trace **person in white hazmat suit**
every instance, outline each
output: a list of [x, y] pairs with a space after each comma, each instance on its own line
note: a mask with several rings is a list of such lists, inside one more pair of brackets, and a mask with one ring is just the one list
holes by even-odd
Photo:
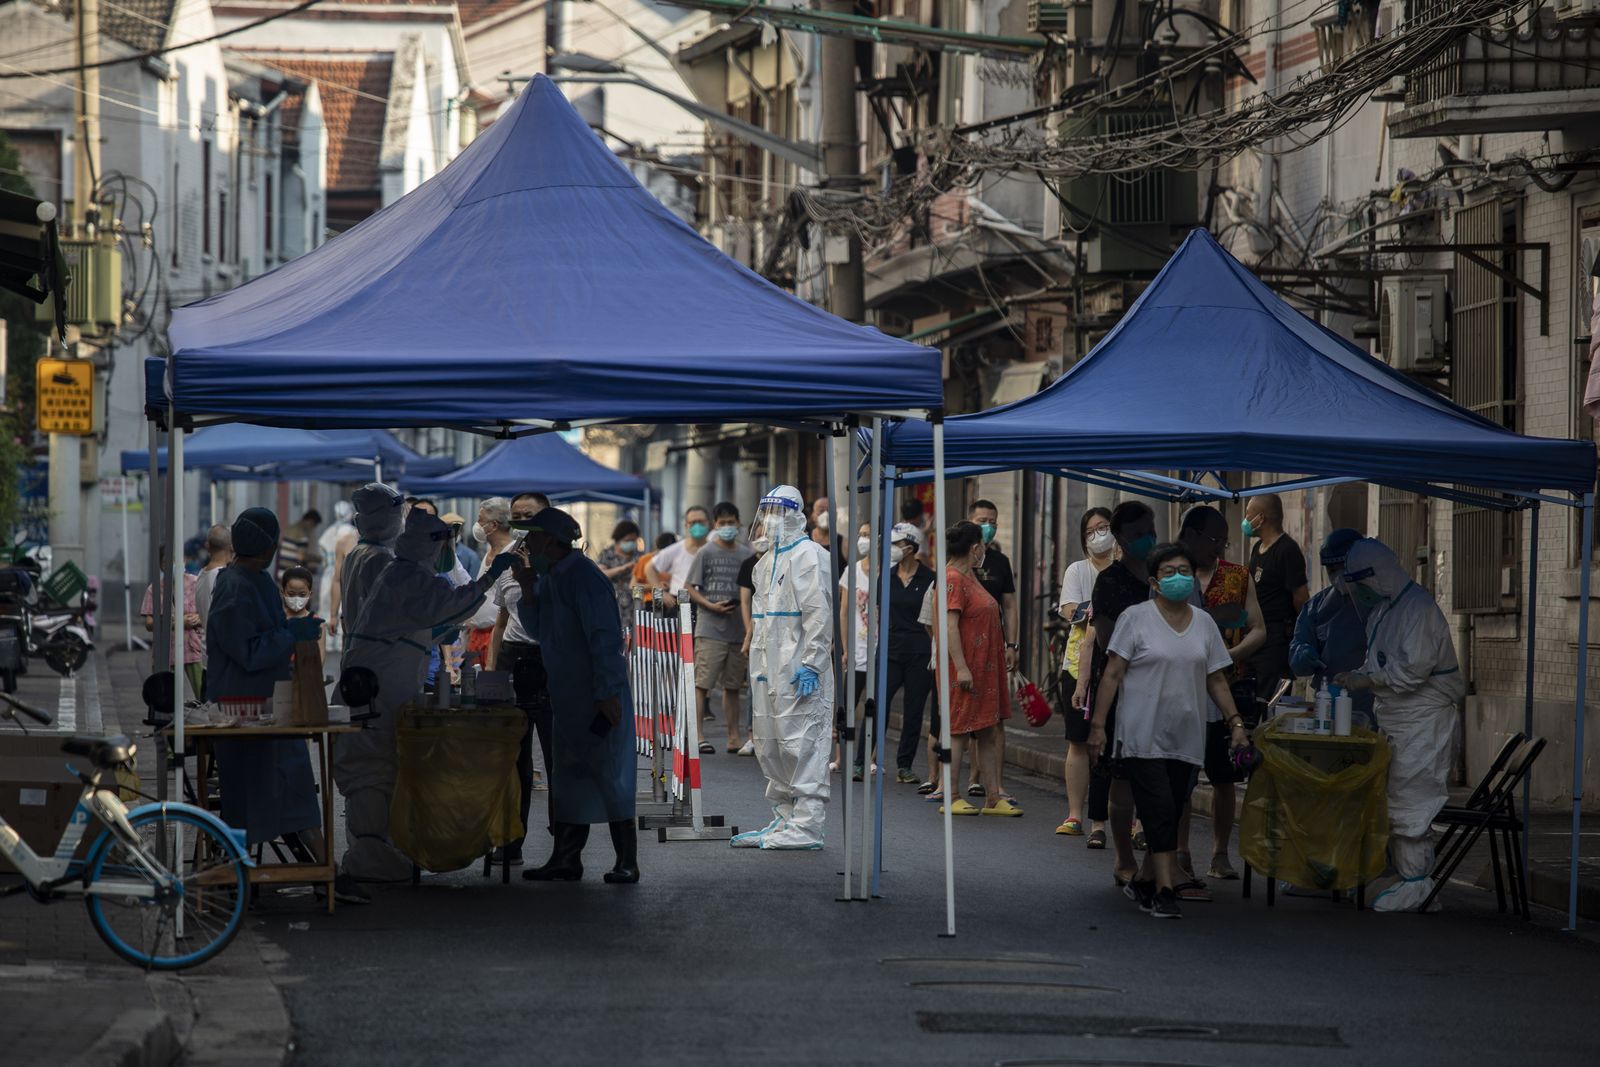
[[1349, 548], [1340, 582], [1365, 617], [1368, 653], [1362, 668], [1340, 675], [1334, 682], [1353, 692], [1373, 691], [1377, 722], [1389, 739], [1392, 753], [1387, 789], [1391, 830], [1389, 855], [1400, 880], [1377, 895], [1372, 906], [1378, 911], [1417, 911], [1435, 887], [1431, 877], [1435, 856], [1430, 826], [1448, 799], [1448, 781], [1458, 729], [1457, 704], [1466, 693], [1447, 619], [1431, 595], [1413, 581], [1392, 551], [1376, 539], [1362, 539]]
[[378, 575], [392, 558], [394, 545], [403, 527], [403, 498], [394, 488], [374, 481], [352, 493], [355, 514], [354, 522], [359, 536], [356, 546], [346, 555], [340, 575], [341, 595], [339, 608], [341, 633], [347, 636]]
[[373, 707], [377, 714], [360, 732], [340, 735], [333, 759], [334, 781], [345, 798], [347, 849], [340, 867], [358, 881], [397, 881], [410, 878], [411, 861], [392, 846], [388, 834], [390, 805], [397, 773], [396, 712], [422, 689], [431, 643], [449, 634], [476, 610], [495, 581], [512, 566], [512, 554], [502, 554], [479, 580], [453, 587], [446, 574], [456, 565], [449, 527], [437, 517], [422, 509], [411, 509], [391, 559], [364, 593], [347, 635], [350, 644], [343, 657], [343, 668], [366, 667], [375, 672], [380, 688]]
[[768, 781], [766, 796], [773, 806], [774, 819], [767, 827], [734, 837], [732, 847], [772, 849], [822, 849], [830, 782], [831, 722], [835, 703], [832, 648], [832, 565], [827, 550], [807, 537], [802, 496], [787, 484], [771, 490], [760, 502], [753, 526], [753, 547], [764, 554], [754, 567], [750, 653], [754, 752]]
[[[331, 618], [332, 598], [337, 576], [333, 570], [337, 564], [340, 543], [348, 538], [359, 538], [353, 522], [354, 508], [349, 500], [337, 500], [334, 506], [335, 521], [328, 526], [320, 536], [318, 542], [324, 567], [322, 578], [317, 584], [319, 607], [316, 614], [325, 619]], [[342, 647], [340, 643], [341, 633], [336, 625], [324, 632], [327, 651], [337, 651]]]

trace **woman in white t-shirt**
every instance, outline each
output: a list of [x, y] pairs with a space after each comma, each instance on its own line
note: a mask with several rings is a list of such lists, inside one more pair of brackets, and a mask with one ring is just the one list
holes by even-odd
[[[1116, 559], [1116, 542], [1110, 527], [1111, 512], [1102, 506], [1086, 510], [1080, 520], [1080, 544], [1086, 558], [1071, 563], [1064, 575], [1057, 612], [1070, 625], [1069, 638], [1060, 676], [1061, 712], [1068, 744], [1064, 773], [1069, 812], [1055, 832], [1060, 835], [1083, 836], [1084, 803], [1091, 792], [1091, 769], [1087, 745], [1089, 726], [1088, 716], [1071, 702], [1080, 677], [1087, 677], [1091, 640], [1084, 640], [1088, 630], [1088, 610], [1097, 576]], [[1091, 825], [1087, 847], [1101, 849], [1105, 848], [1109, 778], [1089, 804]]]
[[1178, 825], [1204, 760], [1209, 696], [1224, 713], [1234, 750], [1248, 745], [1248, 734], [1234, 704], [1226, 673], [1233, 663], [1218, 627], [1207, 612], [1194, 610], [1188, 601], [1194, 587], [1193, 565], [1182, 545], [1159, 545], [1147, 558], [1149, 582], [1158, 596], [1121, 612], [1107, 648], [1109, 658], [1096, 695], [1088, 743], [1091, 754], [1098, 755], [1107, 743], [1105, 724], [1114, 699], [1118, 704], [1111, 756], [1131, 788], [1149, 846], [1140, 871], [1126, 889], [1142, 910], [1156, 918], [1181, 918], [1176, 892]]

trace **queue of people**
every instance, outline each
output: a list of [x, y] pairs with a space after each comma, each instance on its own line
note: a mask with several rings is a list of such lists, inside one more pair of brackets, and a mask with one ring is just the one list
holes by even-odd
[[[606, 822], [617, 857], [606, 881], [638, 880], [633, 822], [633, 731], [625, 656], [635, 597], [693, 604], [697, 713], [708, 718], [713, 693], [727, 722], [726, 752], [755, 756], [767, 781], [772, 823], [732, 840], [737, 848], [820, 850], [843, 721], [860, 726], [872, 709], [867, 674], [885, 642], [885, 689], [902, 713], [894, 776], [954, 815], [1022, 816], [1024, 808], [1005, 789], [1004, 739], [1020, 635], [1013, 564], [994, 544], [1001, 513], [984, 499], [945, 531], [948, 594], [942, 606], [926, 555], [933, 533], [911, 500], [890, 532], [889, 602], [871, 627], [873, 528], [858, 528], [854, 603], [822, 500], [811, 505], [790, 485], [769, 491], [747, 531], [733, 503], [686, 508], [682, 540], [665, 535], [649, 553], [636, 523], [619, 521], [595, 562], [576, 549], [583, 531], [538, 492], [482, 500], [471, 533], [483, 552], [464, 553], [465, 519], [374, 482], [340, 503], [354, 533], [318, 541], [313, 512], [296, 524], [288, 563], [274, 514], [254, 508], [207, 534], [207, 566], [185, 583], [185, 613], [201, 646], [182, 657], [196, 690], [210, 697], [267, 696], [297, 647], [323, 657], [330, 632], [346, 641], [343, 667], [368, 666], [381, 678], [375, 724], [338, 742], [333, 772], [345, 802], [347, 839], [337, 889], [343, 899], [364, 899], [359, 883], [408, 879], [411, 865], [388, 841], [388, 811], [395, 781], [394, 712], [427, 683], [430, 654], [442, 665], [431, 685], [451, 685], [453, 663], [438, 647], [458, 643], [468, 663], [511, 672], [516, 703], [528, 716], [517, 765], [524, 828], [534, 792], [549, 788], [550, 859], [523, 875], [533, 881], [578, 879], [589, 826]], [[1429, 825], [1444, 802], [1461, 682], [1443, 613], [1380, 542], [1336, 529], [1318, 549], [1329, 585], [1310, 597], [1303, 553], [1283, 527], [1283, 502], [1268, 494], [1249, 498], [1241, 531], [1250, 544], [1248, 566], [1230, 562], [1229, 524], [1214, 506], [1187, 508], [1172, 544], [1157, 544], [1155, 513], [1139, 500], [1085, 511], [1077, 527], [1082, 557], [1065, 570], [1057, 610], [1068, 632], [1059, 688], [1066, 736], [1065, 815], [1054, 833], [1114, 852], [1113, 880], [1146, 913], [1178, 917], [1184, 902], [1211, 900], [1209, 881], [1237, 879], [1229, 853], [1240, 781], [1236, 757], [1262, 704], [1295, 676], [1342, 687], [1355, 696], [1359, 721], [1388, 733], [1395, 754], [1389, 783], [1396, 885], [1377, 897], [1380, 910], [1415, 908], [1432, 888]], [[324, 856], [303, 742], [218, 753], [227, 807], [256, 842], [281, 836]], [[1203, 772], [1210, 784], [1214, 847], [1202, 878], [1190, 854], [1190, 796]], [[953, 796], [944, 796], [937, 772], [939, 675], [949, 677]], [[835, 640], [853, 630], [856, 708], [835, 707]], [[332, 560], [335, 619], [319, 616], [317, 563]], [[859, 745], [854, 777], [888, 764], [888, 741]], [[501, 862], [522, 864], [521, 839], [503, 848]], [[940, 627], [949, 635], [948, 658], [938, 661]], [[544, 756], [544, 777], [535, 768], [533, 739]], [[925, 742], [926, 775], [914, 768]]]

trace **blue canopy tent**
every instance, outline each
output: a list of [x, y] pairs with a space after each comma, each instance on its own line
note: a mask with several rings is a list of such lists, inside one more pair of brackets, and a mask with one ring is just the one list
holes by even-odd
[[644, 480], [600, 464], [555, 434], [519, 438], [494, 445], [477, 459], [451, 472], [430, 476], [401, 478], [401, 485], [411, 494], [420, 496], [463, 497], [511, 496], [534, 489], [545, 494], [552, 502], [604, 501], [646, 508], [651, 487]]
[[[214, 480], [274, 481], [279, 480], [346, 481], [367, 480], [391, 472], [436, 473], [451, 466], [447, 458], [421, 456], [385, 430], [311, 430], [241, 424], [226, 424], [199, 429], [184, 444], [186, 467], [206, 470]], [[124, 473], [150, 470], [149, 451], [123, 451], [121, 461]], [[163, 471], [167, 466], [167, 449], [158, 449], [156, 462]]]
[[[643, 189], [546, 77], [535, 76], [507, 111], [439, 174], [388, 208], [305, 256], [210, 300], [175, 310], [169, 332], [172, 356], [146, 363], [146, 401], [151, 420], [169, 429], [227, 422], [310, 428], [441, 426], [507, 438], [603, 423], [761, 422], [839, 436], [861, 419], [939, 417], [944, 401], [939, 353], [835, 317], [776, 287], [714, 248]], [[947, 932], [954, 934], [952, 829], [945, 820]], [[182, 435], [173, 435], [173, 468], [183, 470]], [[835, 463], [828, 463], [829, 500], [839, 500]], [[173, 494], [173, 526], [182, 527], [181, 494]], [[171, 629], [181, 642], [181, 614]]]
[[[1530, 648], [1525, 694], [1526, 730], [1531, 736], [1539, 503], [1552, 503], [1581, 509], [1584, 545], [1592, 541], [1597, 452], [1590, 442], [1526, 437], [1489, 422], [1418, 385], [1286, 304], [1203, 230], [1195, 230], [1113, 330], [1088, 355], [1043, 391], [1009, 405], [947, 420], [943, 452], [953, 477], [1027, 468], [1150, 496], [1176, 500], [1227, 499], [1358, 481], [1384, 484], [1487, 507], [1531, 510], [1532, 550], [1528, 589]], [[1581, 802], [1590, 569], [1580, 568], [1573, 783], [1572, 922], [1576, 922], [1577, 850]], [[882, 434], [887, 477], [899, 482], [928, 481], [936, 450], [927, 426], [906, 421]], [[1251, 470], [1290, 476], [1269, 486], [1231, 487], [1221, 471]]]

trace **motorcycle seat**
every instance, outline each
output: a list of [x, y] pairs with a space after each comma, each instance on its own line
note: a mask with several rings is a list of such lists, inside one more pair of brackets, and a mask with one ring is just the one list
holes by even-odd
[[64, 753], [86, 757], [98, 768], [111, 769], [132, 759], [136, 751], [136, 744], [124, 734], [104, 737], [74, 736], [63, 742], [61, 748]]

